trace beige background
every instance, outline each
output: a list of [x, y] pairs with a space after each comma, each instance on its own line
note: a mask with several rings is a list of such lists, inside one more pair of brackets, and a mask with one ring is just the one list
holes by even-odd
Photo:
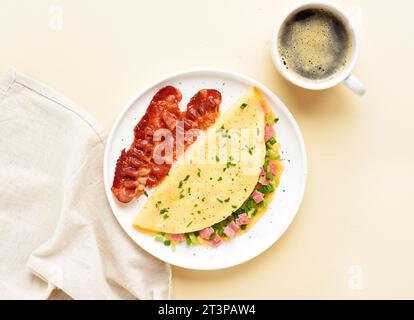
[[[342, 86], [323, 92], [310, 92], [294, 87], [281, 78], [273, 67], [268, 51], [274, 23], [285, 7], [294, 1], [280, 0], [240, 1], [212, 0], [138, 1], [0, 0], [0, 74], [13, 65], [18, 71], [48, 84], [77, 102], [95, 116], [109, 129], [117, 115], [132, 96], [145, 85], [163, 75], [191, 67], [209, 66], [230, 69], [254, 77], [272, 89], [287, 105], [301, 126], [309, 157], [309, 180], [303, 205], [294, 222], [282, 239], [263, 255], [244, 265], [224, 271], [200, 272], [174, 268], [174, 298], [414, 298], [414, 192], [412, 182], [414, 178], [414, 115], [412, 67], [414, 52], [414, 2], [409, 0], [381, 1], [363, 0], [337, 1], [356, 15], [362, 39], [362, 54], [355, 73], [366, 85], [369, 93], [363, 98], [356, 97]], [[58, 16], [61, 9], [63, 13], [63, 26]]]

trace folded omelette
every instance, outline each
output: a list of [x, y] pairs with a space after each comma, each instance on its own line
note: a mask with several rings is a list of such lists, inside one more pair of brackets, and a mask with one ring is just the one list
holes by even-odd
[[258, 181], [265, 158], [266, 150], [264, 135], [265, 117], [264, 102], [258, 89], [252, 88], [246, 93], [217, 120], [215, 124], [190, 148], [148, 200], [133, 222], [135, 228], [153, 231], [177, 234], [197, 231], [213, 225], [225, 219], [244, 203], [254, 189]]

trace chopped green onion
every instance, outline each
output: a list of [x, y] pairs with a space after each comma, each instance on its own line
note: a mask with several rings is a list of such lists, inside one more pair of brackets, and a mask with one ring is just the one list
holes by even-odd
[[247, 205], [247, 209], [257, 208], [258, 206], [258, 204], [250, 197], [248, 200]]
[[273, 180], [274, 178], [274, 177], [270, 172], [266, 172], [266, 179], [269, 180]]
[[247, 229], [247, 225], [243, 225], [239, 228], [241, 228], [241, 230], [246, 230]]
[[270, 114], [268, 114], [266, 118], [266, 121], [269, 126], [273, 125], [275, 122], [273, 121], [275, 121], [273, 116]]
[[167, 239], [168, 240], [164, 240], [164, 245], [166, 246], [170, 246], [171, 245], [171, 241]]
[[269, 185], [260, 187], [259, 189], [258, 187], [258, 191], [264, 194], [266, 194], [270, 193], [274, 191], [274, 187], [270, 184]]
[[156, 241], [162, 241], [162, 243], [165, 239], [165, 237], [161, 234], [156, 234], [154, 238]]
[[197, 237], [194, 233], [191, 233], [187, 234], [189, 241], [190, 239], [191, 244], [197, 244], [198, 240], [197, 242]]
[[256, 209], [252, 209], [248, 211], [247, 214], [250, 219], [252, 216], [256, 211]]
[[268, 141], [269, 144], [274, 145], [277, 141], [275, 137], [271, 137]]
[[273, 151], [271, 150], [267, 150], [266, 153], [266, 157], [270, 158], [270, 159], [274, 160], [278, 159], [279, 156]]

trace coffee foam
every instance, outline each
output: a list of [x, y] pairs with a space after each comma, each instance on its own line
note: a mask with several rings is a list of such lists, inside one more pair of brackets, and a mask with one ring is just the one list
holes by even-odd
[[313, 80], [325, 80], [330, 78], [340, 71], [348, 64], [352, 46], [350, 34], [348, 30], [341, 20], [331, 13], [321, 9], [308, 9], [295, 14], [287, 20], [281, 30], [279, 40], [279, 51], [284, 64], [287, 69], [305, 78]]

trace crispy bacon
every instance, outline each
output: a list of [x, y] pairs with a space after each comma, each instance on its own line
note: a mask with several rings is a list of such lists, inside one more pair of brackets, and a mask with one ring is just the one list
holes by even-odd
[[[199, 91], [190, 101], [185, 112], [181, 112], [178, 106], [182, 98], [181, 92], [172, 86], [168, 86], [156, 92], [145, 114], [134, 128], [134, 140], [129, 149], [123, 150], [117, 162], [112, 189], [115, 196], [120, 202], [127, 203], [143, 194], [146, 187], [154, 187], [162, 181], [168, 173], [171, 167], [171, 162], [159, 163], [154, 158], [154, 150], [163, 141], [155, 141], [154, 134], [161, 129], [171, 130], [174, 147], [173, 158], [177, 157], [176, 149], [177, 131], [184, 135], [184, 150], [195, 141], [197, 137], [186, 137], [185, 131], [192, 129], [206, 129], [214, 123], [219, 113], [219, 107], [221, 103], [221, 94], [216, 90], [204, 89]], [[183, 128], [178, 127], [179, 122], [184, 123]]]
[[219, 91], [215, 90], [208, 89], [204, 89], [199, 91], [190, 101], [184, 114], [185, 129], [187, 130], [191, 128], [206, 129], [216, 122], [215, 121], [219, 112], [219, 107], [221, 103], [221, 95]]

